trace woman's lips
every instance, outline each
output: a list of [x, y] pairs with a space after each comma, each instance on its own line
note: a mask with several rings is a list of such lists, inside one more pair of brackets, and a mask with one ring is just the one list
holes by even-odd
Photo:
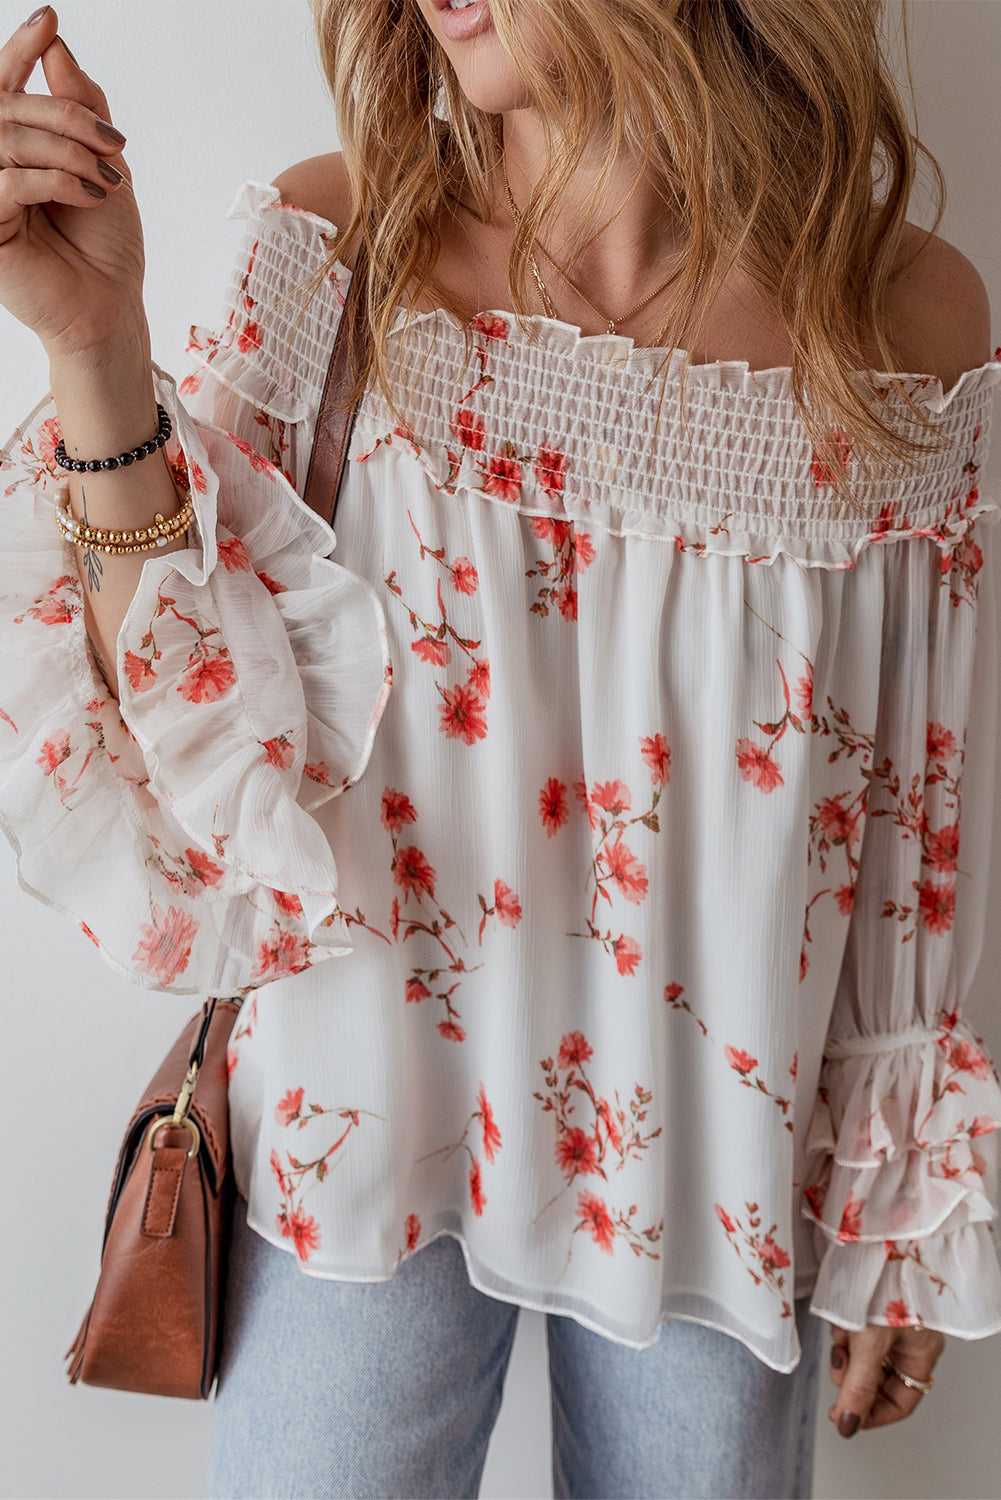
[[439, 12], [442, 32], [447, 41], [463, 41], [480, 34], [492, 27], [492, 19], [489, 6], [489, 0], [478, 0], [473, 4], [461, 10], [449, 9], [448, 0], [434, 0]]

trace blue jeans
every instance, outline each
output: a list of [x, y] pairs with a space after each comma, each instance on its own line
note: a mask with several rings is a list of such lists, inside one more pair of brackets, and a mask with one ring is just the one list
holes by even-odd
[[[444, 1234], [403, 1262], [391, 1280], [365, 1283], [306, 1277], [291, 1254], [273, 1246], [246, 1226], [246, 1203], [237, 1196], [219, 1378], [213, 1406], [208, 1495], [245, 1500], [310, 1497], [476, 1497], [516, 1329], [519, 1308], [472, 1288], [459, 1242]], [[639, 1351], [592, 1332], [567, 1315], [547, 1315], [553, 1434], [553, 1477], [556, 1500], [572, 1497], [809, 1497], [811, 1486], [822, 1324], [803, 1297], [795, 1305], [803, 1355], [794, 1373], [778, 1374], [731, 1335], [682, 1319], [663, 1322], [655, 1344]]]

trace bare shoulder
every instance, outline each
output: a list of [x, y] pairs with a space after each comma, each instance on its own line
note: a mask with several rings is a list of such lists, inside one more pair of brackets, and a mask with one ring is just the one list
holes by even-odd
[[[286, 169], [275, 178], [272, 184], [279, 189], [282, 200], [326, 219], [340, 230], [345, 228], [351, 217], [352, 203], [350, 184], [341, 152], [331, 152], [308, 158]], [[342, 253], [339, 258], [352, 269], [357, 245], [353, 241], [347, 253]]]
[[964, 371], [979, 367], [991, 358], [991, 307], [985, 283], [973, 263], [953, 244], [907, 221], [903, 228], [897, 261], [887, 294], [893, 341], [902, 355], [901, 371], [937, 375], [947, 391]]

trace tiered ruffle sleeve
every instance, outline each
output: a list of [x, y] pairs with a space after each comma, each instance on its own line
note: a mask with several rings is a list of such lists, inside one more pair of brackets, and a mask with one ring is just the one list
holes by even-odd
[[312, 811], [356, 782], [365, 767], [389, 689], [390, 671], [383, 609], [369, 584], [328, 559], [335, 534], [301, 502], [316, 406], [299, 401], [291, 420], [284, 395], [264, 405], [253, 400], [256, 346], [232, 326], [213, 337], [230, 343], [226, 379], [197, 370], [178, 391], [171, 376], [154, 365], [154, 392], [173, 420], [167, 462], [187, 473], [197, 517], [189, 549], [148, 559], [117, 644], [121, 704], [113, 701], [89, 651], [77, 562], [54, 524], [53, 505], [65, 481], [53, 455], [60, 433], [52, 397], [45, 397], [6, 443], [0, 477], [0, 657], [5, 662], [0, 700], [0, 813], [24, 889], [72, 916], [110, 965], [144, 986], [175, 992], [241, 992], [351, 950], [338, 908], [338, 876], [333, 850]]
[[963, 816], [964, 800], [979, 809], [991, 806], [996, 716], [996, 620], [994, 569], [983, 567], [979, 543], [969, 538], [961, 549], [903, 548], [887, 571], [883, 638], [872, 645], [880, 658], [879, 689], [858, 880], [806, 1148], [812, 1168], [804, 1189], [803, 1214], [815, 1221], [820, 1263], [812, 1309], [844, 1327], [920, 1324], [974, 1338], [1001, 1329], [1001, 1285], [996, 1246], [998, 1162], [1001, 1094], [997, 1069], [964, 1012], [981, 956], [991, 833], [990, 818]]

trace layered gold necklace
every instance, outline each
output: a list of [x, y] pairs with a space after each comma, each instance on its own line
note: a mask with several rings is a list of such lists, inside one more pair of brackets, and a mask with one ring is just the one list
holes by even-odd
[[[616, 334], [618, 324], [627, 320], [646, 306], [676, 279], [681, 271], [676, 271], [651, 293], [627, 312], [612, 318], [594, 304], [538, 240], [534, 240], [539, 248], [563, 279], [592, 310], [607, 323], [607, 333]], [[530, 250], [529, 255], [530, 263], [546, 315], [556, 321], [558, 316], [550, 295], [541, 275], [534, 253]], [[502, 156], [501, 163], [505, 191], [512, 216], [520, 224], [522, 216], [515, 202], [506, 173], [506, 165]], [[586, 244], [593, 243], [596, 235]]]

